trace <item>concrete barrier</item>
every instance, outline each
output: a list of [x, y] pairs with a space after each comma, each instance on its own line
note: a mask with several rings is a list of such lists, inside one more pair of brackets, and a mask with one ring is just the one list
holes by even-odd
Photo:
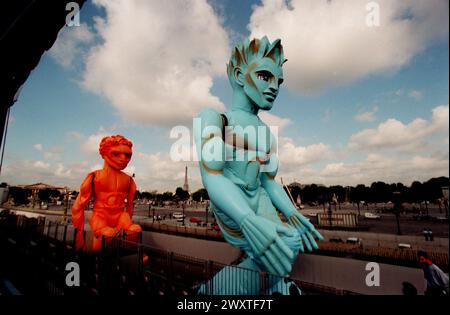
[[[365, 279], [369, 271], [366, 270], [367, 261], [345, 258], [305, 254], [300, 254], [295, 263], [291, 274], [292, 278], [302, 281], [315, 284], [358, 293], [375, 295], [384, 294], [402, 294], [402, 282], [405, 281], [412, 283], [417, 289], [420, 295], [424, 293], [425, 285], [422, 271], [421, 269], [385, 264], [379, 264], [380, 268], [380, 287], [367, 287]], [[143, 237], [143, 243], [153, 247], [189, 256], [197, 257], [201, 259], [216, 261], [223, 264], [229, 264], [238, 259], [240, 255], [240, 251], [227, 243], [208, 240], [197, 239], [151, 232], [144, 232]]]

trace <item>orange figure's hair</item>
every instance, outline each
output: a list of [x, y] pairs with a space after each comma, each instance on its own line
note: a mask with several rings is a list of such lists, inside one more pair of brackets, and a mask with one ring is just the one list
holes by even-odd
[[106, 153], [109, 148], [115, 146], [120, 145], [124, 145], [128, 146], [132, 149], [132, 142], [124, 137], [120, 135], [115, 135], [117, 136], [110, 136], [104, 137], [101, 141], [99, 148], [99, 152], [102, 156]]

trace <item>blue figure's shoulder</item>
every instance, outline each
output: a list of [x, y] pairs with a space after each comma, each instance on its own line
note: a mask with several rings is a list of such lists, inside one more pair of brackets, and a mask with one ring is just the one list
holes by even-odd
[[224, 126], [226, 126], [225, 120], [226, 120], [222, 114], [213, 109], [207, 109], [199, 113], [198, 118], [200, 121], [201, 128], [195, 132], [195, 139], [196, 147], [199, 157], [201, 168], [207, 172], [213, 172], [222, 171], [225, 164], [224, 147]]
[[223, 114], [219, 113], [217, 110], [213, 109], [206, 109], [204, 110], [198, 114], [198, 118], [200, 118], [202, 127], [211, 126], [216, 126], [220, 128], [224, 126], [224, 121]]

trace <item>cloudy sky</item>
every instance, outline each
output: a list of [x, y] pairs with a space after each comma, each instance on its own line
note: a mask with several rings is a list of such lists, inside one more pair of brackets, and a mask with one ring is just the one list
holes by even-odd
[[87, 2], [80, 13], [80, 25], [63, 29], [51, 50], [44, 54], [38, 67], [32, 72], [11, 112], [1, 179], [11, 184], [42, 182], [78, 188], [86, 173], [103, 165], [97, 149], [103, 135], [122, 134], [134, 142], [134, 156], [126, 172], [136, 173], [136, 181], [140, 190], [172, 191], [183, 184], [184, 168], [188, 164], [191, 189], [202, 187], [196, 162], [173, 162], [168, 154], [176, 139], [170, 137], [171, 128], [178, 125], [192, 127], [192, 118], [204, 108], [214, 108], [222, 112], [229, 109], [232, 95], [226, 74], [226, 66], [232, 46], [244, 39], [267, 35], [270, 40], [281, 38], [288, 61], [284, 66], [285, 80], [272, 112], [260, 115], [267, 123], [279, 126], [280, 175], [287, 182], [352, 185], [367, 184], [377, 180], [409, 184], [414, 180], [425, 181], [434, 176], [449, 176], [449, 21], [447, 0], [406, 0], [402, 1], [328, 0], [208, 0], [95, 0]]

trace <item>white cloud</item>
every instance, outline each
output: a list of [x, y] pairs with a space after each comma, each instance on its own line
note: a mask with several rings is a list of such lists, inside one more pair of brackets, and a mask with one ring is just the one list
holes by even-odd
[[346, 185], [369, 184], [375, 181], [383, 181], [391, 183], [402, 182], [408, 185], [415, 180], [425, 181], [433, 177], [445, 176], [449, 176], [448, 154], [437, 156], [420, 156], [416, 155], [403, 159], [388, 158], [379, 154], [369, 154], [365, 160], [353, 163], [345, 163], [341, 162], [328, 164], [319, 172], [317, 172], [316, 177], [311, 179], [320, 182], [325, 182], [329, 185], [337, 184], [342, 185]]
[[332, 113], [331, 109], [327, 108], [325, 111], [325, 112], [321, 120], [325, 123], [329, 122], [332, 117], [333, 114]]
[[280, 169], [283, 169], [284, 172], [289, 172], [305, 166], [310, 164], [314, 164], [319, 162], [330, 157], [330, 150], [329, 146], [322, 143], [314, 144], [306, 146], [299, 146], [294, 143], [293, 139], [285, 137], [280, 137], [279, 140], [278, 154], [280, 161]]
[[80, 26], [74, 27], [66, 27], [61, 30], [55, 43], [49, 51], [49, 55], [56, 60], [56, 62], [65, 68], [71, 68], [73, 65], [75, 60], [83, 60], [87, 46], [93, 42], [95, 37], [86, 24], [82, 23]]
[[63, 154], [64, 148], [63, 147], [57, 146], [51, 148], [47, 150], [45, 150], [43, 145], [41, 144], [35, 144], [34, 143], [33, 148], [38, 151], [43, 155], [46, 160], [60, 160], [61, 158], [62, 152]]
[[138, 152], [138, 153], [133, 156], [132, 164], [136, 167], [136, 175], [135, 180], [140, 189], [149, 191], [153, 190], [164, 191], [174, 191], [178, 187], [182, 187], [184, 182], [185, 170], [185, 166], [188, 166], [188, 179], [191, 192], [203, 186], [202, 185], [197, 162], [175, 162], [171, 160], [169, 154], [160, 152], [152, 154]]
[[99, 147], [100, 143], [104, 136], [105, 137], [111, 135], [106, 132], [103, 128], [100, 128], [98, 132], [94, 134], [87, 136], [84, 135], [79, 133], [72, 133], [73, 137], [79, 141], [80, 143], [81, 148], [82, 152], [88, 155], [89, 156], [95, 156], [99, 155]]
[[212, 95], [210, 91], [215, 76], [222, 76], [226, 74], [226, 64], [229, 52], [229, 43], [227, 34], [213, 10], [206, 0], [171, 1], [164, 2], [159, 0], [141, 1], [118, 0], [114, 1], [97, 0], [93, 2], [106, 10], [106, 19], [97, 18], [96, 29], [103, 42], [92, 49], [87, 59], [83, 83], [84, 87], [93, 92], [105, 96], [125, 120], [162, 126], [169, 126], [190, 122], [193, 116], [205, 108], [213, 108], [223, 111], [224, 106], [217, 97]]
[[408, 95], [410, 97], [417, 101], [421, 100], [423, 96], [423, 93], [421, 91], [415, 90], [411, 90]]
[[278, 127], [278, 131], [280, 132], [287, 126], [291, 124], [292, 124], [292, 120], [288, 118], [284, 118], [270, 113], [267, 111], [263, 111], [258, 114], [258, 115], [263, 122], [268, 126], [274, 126]]
[[77, 163], [71, 163], [66, 165], [62, 163], [53, 164], [37, 160], [26, 160], [16, 159], [6, 164], [2, 170], [2, 181], [4, 181], [11, 185], [25, 184], [29, 184], [37, 182], [42, 182], [57, 186], [67, 186], [78, 190], [83, 180], [89, 172], [89, 163], [85, 161]]
[[36, 168], [47, 169], [51, 166], [50, 165], [49, 163], [46, 163], [42, 161], [35, 161], [33, 164], [33, 166]]
[[316, 93], [327, 87], [343, 84], [377, 73], [395, 71], [409, 63], [412, 58], [433, 42], [448, 36], [449, 21], [447, 0], [416, 0], [402, 1], [378, 0], [380, 8], [380, 27], [367, 27], [366, 22], [367, 11], [365, 6], [369, 1], [353, 0], [340, 1], [310, 0], [263, 0], [261, 5], [254, 7], [249, 26], [251, 37], [260, 37], [267, 35], [271, 40], [281, 38], [288, 61], [285, 65], [285, 82], [290, 89], [304, 93]]
[[36, 150], [41, 151], [43, 151], [43, 145], [41, 144], [34, 144], [33, 146]]
[[354, 116], [354, 118], [356, 121], [363, 122], [371, 122], [376, 120], [376, 118], [375, 114], [377, 113], [378, 109], [377, 105], [376, 107], [374, 107], [372, 111], [362, 112], [361, 112]]
[[438, 133], [448, 134], [449, 126], [449, 105], [442, 105], [433, 109], [432, 113], [432, 117], [430, 121], [425, 120], [421, 118], [417, 118], [408, 124], [405, 124], [397, 120], [392, 118], [382, 123], [375, 129], [365, 129], [351, 136], [349, 144], [350, 148], [362, 150], [370, 150], [387, 148], [408, 151], [414, 151], [419, 150], [426, 145], [426, 138]]

